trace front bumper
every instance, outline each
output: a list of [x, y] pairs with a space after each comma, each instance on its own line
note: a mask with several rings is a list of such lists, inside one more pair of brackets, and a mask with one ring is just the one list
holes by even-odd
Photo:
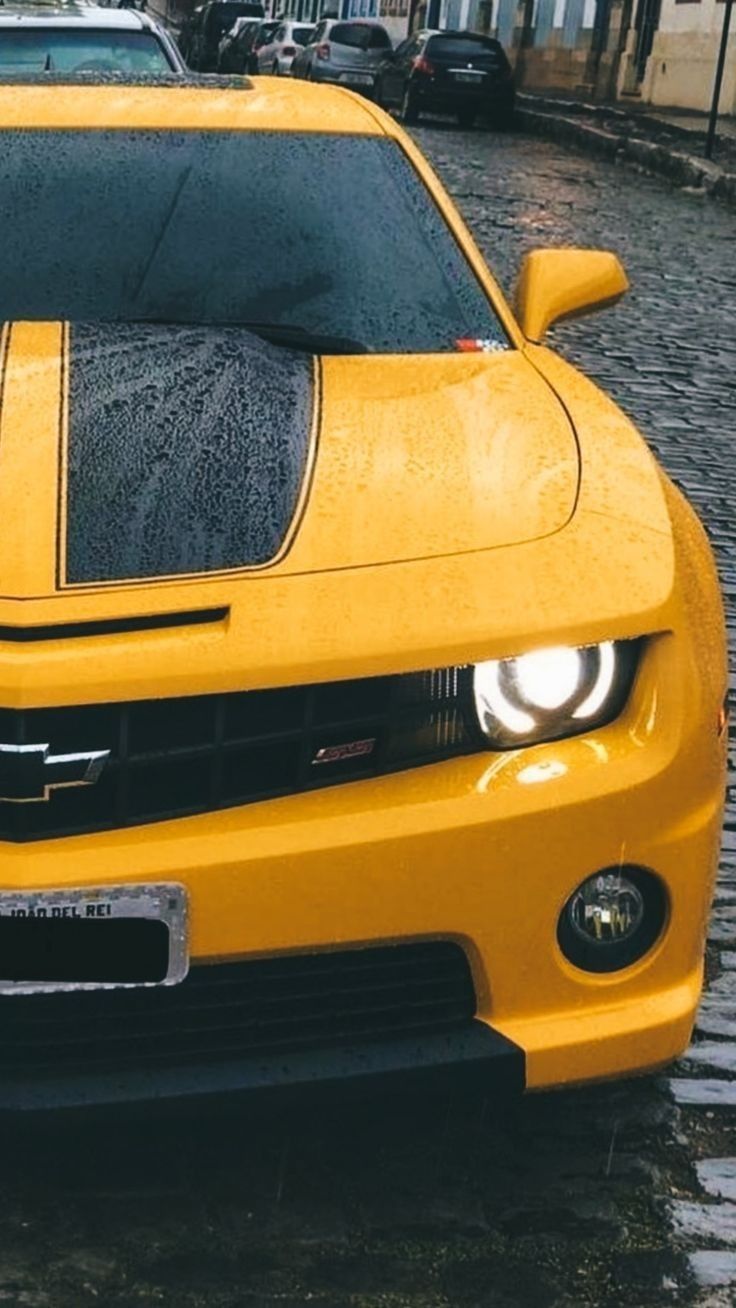
[[[614, 1076], [662, 1064], [683, 1050], [688, 1040], [700, 991], [705, 927], [717, 860], [724, 781], [724, 740], [704, 715], [694, 687], [687, 714], [676, 713], [675, 638], [661, 636], [647, 651], [629, 704], [621, 719], [589, 736], [501, 755], [474, 755], [398, 774], [212, 814], [103, 834], [1, 848], [2, 884], [15, 890], [160, 881], [183, 882], [190, 896], [192, 960], [201, 963], [417, 940], [452, 940], [461, 946], [470, 962], [477, 1005], [475, 1025], [522, 1051], [528, 1089]], [[593, 976], [567, 963], [556, 943], [557, 916], [581, 879], [620, 860], [652, 868], [666, 885], [670, 913], [662, 937], [646, 957], [619, 973]], [[112, 1098], [152, 1097], [214, 1093], [218, 1076], [230, 1089], [337, 1078], [369, 1084], [379, 1073], [424, 1071], [469, 1063], [460, 1045], [431, 1045], [414, 1042], [382, 1052], [376, 1046], [280, 1059], [281, 1069], [235, 1063], [216, 1072], [180, 1069], [158, 1077], [131, 1072]], [[39, 1098], [27, 1082], [18, 1093], [7, 1088], [2, 1108]], [[89, 1083], [84, 1103], [110, 1097], [110, 1083]], [[474, 1070], [490, 1075], [499, 1064], [481, 1054]], [[80, 1092], [73, 1086], [54, 1091], [66, 1103]]]
[[0, 1117], [21, 1113], [49, 1113], [132, 1108], [166, 1103], [166, 1108], [210, 1101], [220, 1107], [267, 1095], [270, 1107], [275, 1099], [296, 1095], [301, 1103], [314, 1092], [321, 1101], [332, 1096], [367, 1096], [386, 1090], [422, 1094], [462, 1089], [497, 1095], [516, 1095], [524, 1089], [524, 1058], [521, 1049], [483, 1023], [474, 1021], [462, 1030], [414, 1039], [384, 1039], [355, 1046], [318, 1048], [256, 1058], [234, 1058], [218, 1062], [149, 1068], [144, 1065], [122, 1071], [118, 1068], [5, 1078], [0, 1083]]
[[430, 111], [451, 113], [464, 109], [474, 109], [478, 114], [497, 115], [509, 115], [514, 108], [515, 94], [513, 87], [478, 86], [459, 84], [453, 85], [443, 81], [439, 87], [428, 79], [417, 79], [411, 86], [418, 107]]
[[369, 95], [373, 93], [375, 86], [375, 73], [365, 68], [348, 68], [323, 61], [321, 65], [317, 63], [312, 64], [312, 78], [316, 82], [339, 86]]

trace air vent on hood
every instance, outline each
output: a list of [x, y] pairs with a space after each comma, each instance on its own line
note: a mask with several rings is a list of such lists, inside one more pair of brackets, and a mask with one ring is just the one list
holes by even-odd
[[17, 642], [21, 643], [106, 635], [216, 623], [225, 619], [230, 612], [227, 607], [209, 609], [134, 616], [129, 617], [31, 626], [0, 625], [0, 641]]

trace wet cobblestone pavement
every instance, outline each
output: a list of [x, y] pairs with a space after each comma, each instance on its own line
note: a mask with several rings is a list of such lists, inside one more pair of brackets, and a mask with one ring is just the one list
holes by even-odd
[[[86, 1126], [67, 1136], [22, 1134], [0, 1140], [0, 1302], [31, 1308], [130, 1308], [140, 1304], [180, 1308], [323, 1305], [327, 1308], [637, 1308], [676, 1303], [692, 1308], [736, 1303], [736, 1173], [736, 810], [732, 806], [712, 934], [712, 983], [691, 1051], [671, 1075], [528, 1099], [506, 1107], [460, 1098], [417, 1104], [393, 1102], [328, 1112], [315, 1109], [238, 1126], [233, 1120], [108, 1128]], [[674, 478], [684, 487], [709, 525], [731, 607], [736, 599], [736, 535], [730, 479], [736, 463], [734, 215], [651, 180], [535, 140], [422, 126], [416, 137], [437, 166], [506, 286], [526, 249], [545, 243], [608, 245], [622, 253], [635, 288], [619, 309], [558, 331], [555, 343], [599, 380], [640, 424]]]

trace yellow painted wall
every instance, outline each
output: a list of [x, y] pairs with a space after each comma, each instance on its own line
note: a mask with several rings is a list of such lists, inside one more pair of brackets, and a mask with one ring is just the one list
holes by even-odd
[[[687, 109], [706, 110], [710, 108], [720, 36], [720, 31], [660, 30], [656, 34], [642, 89], [642, 99], [656, 105], [679, 107]], [[720, 112], [727, 114], [736, 113], [736, 33], [732, 33], [729, 45], [720, 102]], [[722, 20], [722, 4], [718, 17]]]

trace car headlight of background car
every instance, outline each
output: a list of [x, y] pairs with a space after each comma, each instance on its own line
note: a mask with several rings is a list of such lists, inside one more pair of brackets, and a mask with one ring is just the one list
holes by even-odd
[[473, 693], [479, 725], [491, 748], [505, 750], [580, 734], [609, 722], [621, 712], [630, 691], [638, 659], [639, 641], [607, 641], [589, 646], [561, 646], [534, 651], [511, 658], [480, 663], [473, 667]]

